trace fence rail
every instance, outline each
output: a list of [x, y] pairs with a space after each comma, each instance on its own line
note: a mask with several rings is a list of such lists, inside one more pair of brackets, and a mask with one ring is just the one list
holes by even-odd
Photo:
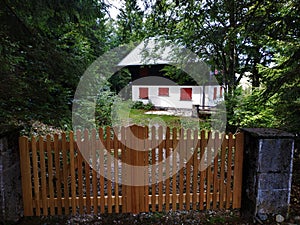
[[108, 127], [103, 129], [73, 133], [40, 137], [20, 137], [19, 142], [20, 149], [24, 215], [29, 216], [73, 214], [110, 213], [131, 212], [136, 213], [141, 212], [169, 210], [191, 210], [240, 208], [241, 198], [243, 147], [243, 134], [224, 134], [186, 129], [177, 129], [131, 126], [133, 127], [115, 129]]

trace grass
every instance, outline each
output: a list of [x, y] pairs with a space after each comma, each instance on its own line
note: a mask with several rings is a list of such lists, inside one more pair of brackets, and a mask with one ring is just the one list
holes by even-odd
[[135, 109], [131, 109], [129, 116], [129, 117], [133, 122], [134, 123], [140, 125], [147, 125], [152, 124], [150, 125], [161, 124], [162, 126], [162, 123], [166, 124], [166, 126], [172, 127], [176, 127], [180, 126], [180, 122], [181, 118], [177, 116], [165, 115], [159, 115], [149, 114], [145, 114], [146, 110]]
[[129, 109], [125, 107], [120, 107], [117, 112], [117, 124], [124, 125], [128, 125], [128, 120], [130, 125], [132, 124], [136, 124], [142, 126], [166, 126], [172, 128], [176, 127], [177, 128], [183, 127], [186, 128], [192, 128], [199, 124], [199, 128], [204, 129], [209, 129], [209, 122], [200, 120], [197, 118], [185, 117], [170, 115], [168, 115], [144, 114], [148, 111], [147, 110], [141, 109]]

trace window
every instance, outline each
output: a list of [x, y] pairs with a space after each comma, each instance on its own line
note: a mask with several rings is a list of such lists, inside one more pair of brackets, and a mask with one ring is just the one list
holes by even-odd
[[224, 97], [223, 96], [223, 89], [224, 88], [220, 87], [220, 98]]
[[214, 87], [213, 96], [213, 100], [216, 100], [217, 96], [217, 89], [218, 88]]
[[142, 99], [148, 99], [148, 88], [139, 88], [139, 98]]
[[159, 88], [158, 91], [158, 95], [161, 96], [169, 96], [169, 88]]
[[187, 100], [192, 100], [192, 88], [181, 88], [180, 96], [180, 100], [185, 100], [189, 101]]

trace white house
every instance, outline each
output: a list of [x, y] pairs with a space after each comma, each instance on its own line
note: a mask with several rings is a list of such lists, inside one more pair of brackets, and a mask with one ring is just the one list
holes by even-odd
[[146, 104], [150, 102], [157, 107], [162, 108], [192, 109], [197, 106], [201, 110], [207, 110], [215, 106], [220, 101], [224, 99], [223, 92], [223, 88], [218, 85], [195, 86], [189, 85], [163, 85], [159, 84], [155, 85], [137, 84], [132, 86], [132, 101], [141, 101]]
[[149, 49], [154, 49], [153, 42], [148, 43], [142, 42], [129, 53], [118, 65], [119, 66], [128, 68], [132, 75], [132, 101], [141, 101], [145, 104], [151, 102], [155, 107], [169, 109], [167, 108], [186, 109], [193, 110], [196, 106], [200, 110], [209, 110], [216, 106], [217, 103], [224, 100], [224, 89], [216, 82], [206, 82], [202, 85], [193, 84], [179, 85], [177, 83], [164, 76], [163, 67], [170, 64], [167, 57], [162, 57], [172, 51], [167, 47], [160, 55], [161, 57], [155, 60], [146, 60], [142, 57], [144, 53], [145, 48]]

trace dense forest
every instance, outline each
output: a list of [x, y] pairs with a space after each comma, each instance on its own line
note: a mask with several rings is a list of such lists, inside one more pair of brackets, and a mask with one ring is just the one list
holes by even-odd
[[[115, 19], [110, 16], [110, 8], [114, 7], [110, 1], [98, 0], [51, 0], [47, 1], [35, 0], [0, 0], [0, 123], [18, 126], [30, 127], [32, 123], [39, 121], [45, 124], [71, 130], [71, 120], [72, 102], [79, 79], [91, 63], [101, 55], [118, 46], [140, 41], [148, 37], [160, 36], [180, 44], [191, 50], [207, 63], [215, 70], [221, 71], [215, 76], [226, 91], [227, 121], [229, 130], [234, 130], [238, 127], [271, 127], [283, 129], [292, 132], [299, 132], [300, 120], [300, 2], [296, 0], [242, 0], [238, 1], [232, 0], [163, 0], [159, 1], [149, 0], [142, 1], [132, 0], [123, 1], [118, 15]], [[107, 114], [118, 83], [130, 81], [125, 71], [116, 80], [110, 79], [109, 89], [103, 92], [102, 97], [104, 106], [99, 107], [104, 119]], [[252, 85], [252, 91], [244, 94], [238, 84], [245, 75]]]

